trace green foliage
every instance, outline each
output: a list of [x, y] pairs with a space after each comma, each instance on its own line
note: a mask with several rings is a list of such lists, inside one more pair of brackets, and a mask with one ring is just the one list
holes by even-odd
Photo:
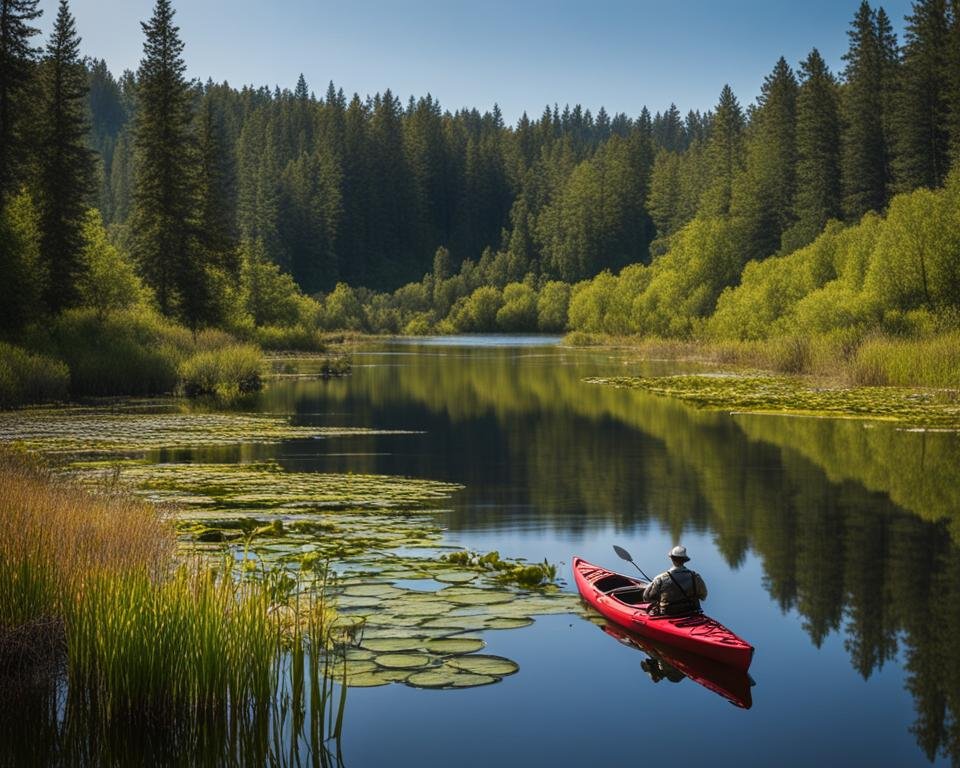
[[830, 220], [841, 216], [840, 157], [840, 124], [838, 87], [835, 79], [817, 50], [813, 49], [800, 66], [801, 80], [796, 106], [796, 140], [797, 144], [796, 193], [793, 212], [796, 223], [783, 235], [783, 251], [787, 252], [812, 242]]
[[281, 271], [280, 267], [267, 259], [263, 242], [259, 240], [253, 243], [244, 242], [241, 251], [241, 279], [243, 308], [252, 319], [255, 326], [293, 326], [300, 320], [305, 298], [291, 276]]
[[0, 333], [8, 334], [18, 332], [31, 320], [39, 316], [42, 293], [45, 282], [46, 272], [40, 258], [39, 218], [31, 196], [25, 191], [9, 199], [0, 212], [0, 315]]
[[497, 330], [497, 316], [503, 304], [503, 294], [498, 288], [491, 286], [481, 286], [466, 298], [457, 303], [451, 311], [450, 316], [456, 330], [462, 332], [480, 332]]
[[34, 72], [34, 64], [38, 51], [33, 46], [31, 38], [40, 32], [33, 24], [41, 14], [38, 0], [5, 0], [2, 7], [3, 17], [3, 30], [0, 36], [0, 116], [0, 210], [4, 209], [10, 196], [19, 191], [28, 148], [30, 143], [30, 136], [25, 129], [31, 118], [31, 95], [28, 88]]
[[41, 145], [38, 164], [41, 256], [47, 268], [48, 279], [45, 295], [47, 307], [55, 313], [78, 302], [78, 282], [83, 275], [83, 256], [85, 219], [93, 185], [93, 155], [88, 148], [87, 75], [79, 53], [79, 37], [66, 0], [61, 0], [54, 28], [47, 47], [47, 55], [41, 66], [42, 101], [40, 133]]
[[185, 359], [179, 366], [178, 372], [182, 389], [188, 397], [212, 396], [222, 401], [232, 402], [260, 389], [262, 385], [261, 372], [262, 364], [260, 350], [253, 345], [230, 345], [199, 352]]
[[321, 320], [323, 327], [332, 330], [365, 330], [366, 322], [364, 309], [355, 291], [348, 285], [344, 283], [338, 283], [333, 291], [324, 299], [321, 314]]
[[70, 382], [69, 371], [66, 365], [49, 357], [38, 355], [8, 344], [0, 343], [0, 409], [17, 407], [28, 404], [61, 401], [66, 399]]
[[181, 358], [192, 345], [192, 336], [187, 330], [142, 309], [115, 311], [102, 318], [93, 310], [70, 310], [57, 317], [45, 327], [30, 332], [31, 345], [66, 362], [70, 370], [72, 395], [76, 397], [118, 395], [152, 395], [172, 392], [177, 384], [177, 367]]
[[543, 332], [560, 332], [566, 329], [571, 290], [569, 284], [558, 281], [549, 281], [543, 286], [537, 299], [537, 327]]
[[116, 246], [110, 242], [101, 222], [100, 214], [94, 210], [89, 210], [85, 218], [82, 231], [83, 245], [81, 256], [82, 271], [77, 287], [80, 304], [95, 310], [101, 319], [109, 312], [148, 306], [149, 294], [136, 273], [133, 265]]
[[137, 75], [137, 108], [134, 129], [136, 170], [132, 219], [133, 250], [144, 278], [155, 294], [161, 314], [179, 317], [193, 328], [206, 324], [209, 319], [206, 313], [210, 306], [207, 275], [202, 258], [203, 253], [196, 238], [195, 216], [198, 188], [191, 130], [191, 92], [185, 77], [186, 66], [182, 58], [183, 44], [173, 20], [174, 13], [170, 0], [157, 0], [151, 19], [142, 26], [145, 32], [144, 53]]
[[504, 287], [502, 296], [503, 304], [496, 314], [496, 321], [497, 327], [506, 332], [522, 331], [537, 327], [538, 317], [537, 295], [533, 289], [525, 283], [510, 283]]

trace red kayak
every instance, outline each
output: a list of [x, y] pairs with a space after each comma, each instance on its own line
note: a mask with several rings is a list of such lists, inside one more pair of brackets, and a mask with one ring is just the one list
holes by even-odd
[[648, 611], [649, 604], [641, 601], [646, 582], [591, 564], [578, 557], [573, 557], [574, 576], [579, 591], [586, 601], [608, 619], [630, 630], [657, 642], [706, 657], [746, 672], [752, 660], [754, 648], [723, 625], [701, 613], [683, 616], [651, 616]]

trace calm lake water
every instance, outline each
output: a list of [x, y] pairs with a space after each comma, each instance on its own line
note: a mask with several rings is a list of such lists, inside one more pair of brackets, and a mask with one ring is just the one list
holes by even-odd
[[273, 384], [262, 399], [262, 410], [293, 415], [298, 424], [416, 430], [420, 433], [291, 442], [255, 449], [289, 469], [395, 474], [462, 483], [445, 518], [448, 541], [476, 550], [561, 563], [567, 590], [574, 590], [569, 565], [573, 553], [607, 566], [624, 566], [610, 546], [624, 545], [651, 575], [667, 566], [665, 554], [675, 541], [686, 545], [711, 592], [704, 608], [755, 645], [753, 708], [741, 709], [690, 680], [653, 682], [640, 666], [644, 657], [578, 616], [545, 616], [525, 629], [486, 633], [487, 651], [517, 660], [519, 673], [487, 688], [448, 691], [418, 690], [399, 685], [349, 691], [343, 748], [346, 766], [612, 765], [710, 756], [712, 765], [922, 765], [960, 762], [960, 490], [960, 436], [954, 433], [912, 432], [860, 421], [706, 413], [667, 399], [582, 382], [587, 376], [661, 374], [684, 370], [675, 363], [641, 362], [630, 354], [559, 348], [546, 338], [483, 338], [394, 343], [355, 354], [352, 378], [329, 381], [290, 381]]
[[630, 569], [612, 552], [613, 543], [626, 547], [650, 575], [668, 566], [666, 553], [675, 542], [686, 546], [711, 591], [704, 608], [754, 645], [752, 707], [741, 709], [690, 679], [653, 681], [640, 666], [646, 655], [621, 643], [578, 614], [539, 616], [530, 627], [485, 632], [486, 652], [516, 660], [520, 671], [491, 686], [458, 690], [422, 690], [399, 684], [348, 690], [341, 755], [345, 766], [584, 766], [709, 759], [712, 765], [835, 765], [898, 766], [960, 763], [960, 435], [851, 420], [711, 413], [652, 395], [583, 382], [588, 376], [665, 374], [702, 369], [668, 362], [640, 361], [629, 352], [565, 349], [545, 337], [461, 337], [387, 343], [355, 352], [352, 377], [325, 381], [293, 378], [274, 381], [258, 400], [261, 411], [290, 417], [299, 426], [371, 427], [391, 433], [201, 449], [154, 451], [149, 456], [160, 461], [234, 462], [273, 459], [287, 471], [374, 473], [453, 482], [464, 485], [440, 513], [447, 544], [559, 564], [567, 591], [575, 591], [569, 563], [574, 554], [617, 569]]

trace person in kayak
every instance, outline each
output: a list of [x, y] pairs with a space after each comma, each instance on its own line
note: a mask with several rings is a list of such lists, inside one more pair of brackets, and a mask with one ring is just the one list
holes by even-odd
[[700, 575], [686, 567], [685, 563], [690, 560], [684, 546], [675, 546], [668, 554], [674, 566], [654, 578], [646, 588], [643, 595], [644, 602], [650, 603], [649, 613], [656, 615], [675, 616], [701, 611], [700, 601], [707, 598], [707, 589], [705, 583]]

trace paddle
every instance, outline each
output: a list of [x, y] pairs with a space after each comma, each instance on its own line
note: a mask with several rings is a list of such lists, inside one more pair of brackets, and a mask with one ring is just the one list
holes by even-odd
[[648, 582], [652, 581], [634, 561], [630, 553], [621, 547], [613, 544], [613, 549], [620, 558], [633, 564]]

